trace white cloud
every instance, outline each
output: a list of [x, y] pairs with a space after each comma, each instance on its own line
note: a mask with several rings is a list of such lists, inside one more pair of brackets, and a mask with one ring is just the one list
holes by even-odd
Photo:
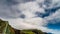
[[[47, 22], [41, 18], [34, 18], [24, 19], [18, 18], [16, 19], [5, 19], [10, 22], [9, 23], [12, 27], [20, 30], [22, 28], [23, 29], [27, 29], [25, 28], [29, 29], [32, 29], [33, 26], [33, 29], [39, 27], [40, 26], [42, 26]], [[36, 25], [37, 27], [35, 27]]]
[[[30, 17], [35, 17], [35, 13], [34, 15], [35, 12], [45, 13], [44, 9], [39, 7], [40, 6], [36, 3], [38, 2], [29, 2], [25, 3], [22, 3], [18, 5], [18, 9], [22, 11], [24, 15], [25, 14], [27, 17], [27, 18], [29, 17], [32, 18]], [[29, 16], [27, 16], [27, 15], [28, 15]]]
[[60, 30], [56, 30], [47, 28], [45, 30], [41, 30], [46, 32], [49, 33], [56, 34], [60, 34]]

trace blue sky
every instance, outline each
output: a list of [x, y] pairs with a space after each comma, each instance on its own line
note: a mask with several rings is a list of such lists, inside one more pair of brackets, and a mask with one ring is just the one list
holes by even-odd
[[53, 29], [60, 30], [60, 23], [53, 24], [49, 23], [47, 26], [48, 28]]
[[22, 29], [33, 29], [31, 28], [35, 29], [36, 28], [42, 30], [44, 32], [48, 32], [56, 34], [58, 33], [59, 34], [60, 32], [60, 0], [0, 0], [0, 8], [1, 6], [0, 11], [0, 17], [1, 19], [9, 21], [9, 23], [13, 28], [21, 30]]
[[49, 23], [48, 22], [47, 27], [51, 29], [60, 30], [60, 19], [59, 18], [55, 18], [52, 20], [48, 21]]

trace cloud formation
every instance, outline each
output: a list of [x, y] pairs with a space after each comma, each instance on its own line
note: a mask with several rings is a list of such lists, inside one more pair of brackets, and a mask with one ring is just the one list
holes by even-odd
[[[60, 21], [60, 3], [59, 2], [60, 0], [52, 0], [50, 1], [51, 3], [50, 4], [46, 4], [45, 1], [49, 2], [49, 1], [45, 0], [46, 1], [42, 0], [0, 0], [0, 17], [5, 20], [9, 21], [9, 23], [13, 28], [21, 30], [22, 29], [33, 29], [31, 28], [35, 29], [38, 28], [36, 29], [40, 29], [45, 32], [51, 32], [55, 34], [57, 33], [57, 29], [56, 31], [52, 29], [50, 29], [46, 27], [45, 26], [50, 22], [53, 24], [54, 24]], [[46, 9], [47, 11], [45, 11]], [[57, 8], [58, 8], [58, 9], [57, 10]], [[50, 10], [48, 10], [48, 9], [49, 9]], [[43, 19], [43, 17], [44, 17], [44, 18]], [[54, 21], [55, 20], [57, 21]], [[52, 23], [52, 22], [53, 22], [54, 23]], [[60, 32], [60, 31], [59, 30], [59, 32]]]

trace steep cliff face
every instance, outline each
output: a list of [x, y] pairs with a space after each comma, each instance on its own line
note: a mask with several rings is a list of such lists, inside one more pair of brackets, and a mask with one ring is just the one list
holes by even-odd
[[44, 34], [41, 30], [33, 29], [21, 30], [17, 30], [12, 28], [8, 23], [8, 21], [4, 21], [0, 19], [0, 34]]

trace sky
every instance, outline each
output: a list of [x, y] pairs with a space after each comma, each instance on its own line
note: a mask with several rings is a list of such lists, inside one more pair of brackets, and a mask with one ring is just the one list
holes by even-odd
[[9, 26], [10, 25], [14, 28], [19, 30], [28, 29], [38, 29], [43, 31], [44, 32], [56, 34], [60, 34], [60, 0], [0, 0], [0, 19], [2, 19], [9, 22]]

